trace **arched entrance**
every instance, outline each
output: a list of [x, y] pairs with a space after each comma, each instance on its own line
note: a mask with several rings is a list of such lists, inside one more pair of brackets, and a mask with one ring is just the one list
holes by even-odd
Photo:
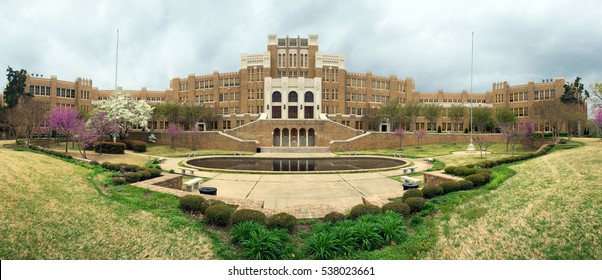
[[273, 146], [280, 146], [280, 133], [281, 133], [279, 128], [275, 128], [273, 132]]
[[289, 130], [286, 128], [285, 127], [282, 131], [282, 145], [280, 146], [290, 146], [289, 143]]
[[315, 146], [315, 132], [313, 128], [310, 128], [308, 131], [308, 146]]
[[299, 146], [307, 146], [307, 142], [306, 131], [304, 128], [301, 128], [299, 131]]

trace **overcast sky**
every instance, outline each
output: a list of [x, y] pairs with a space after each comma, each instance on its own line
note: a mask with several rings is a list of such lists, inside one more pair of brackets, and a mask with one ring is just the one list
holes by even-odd
[[313, 34], [319, 34], [319, 50], [326, 54], [345, 54], [347, 71], [363, 73], [370, 71], [376, 75], [396, 75], [400, 78], [413, 77], [418, 90], [428, 92], [442, 89], [448, 93], [470, 88], [471, 32], [475, 31], [474, 50], [474, 92], [490, 91], [492, 82], [505, 81], [516, 84], [563, 76], [569, 81], [580, 75], [585, 85], [602, 81], [602, 4], [598, 1], [334, 1], [165, 1], [155, 0], [133, 1], [15, 1], [0, 0], [0, 64], [47, 76], [57, 75], [60, 80], [72, 81], [78, 77], [91, 78], [99, 89], [114, 88], [116, 32], [119, 28], [119, 65], [118, 84], [125, 89], [138, 89], [145, 86], [150, 90], [165, 90], [173, 77], [185, 77], [189, 74], [204, 75], [214, 71], [231, 72], [240, 70], [240, 53], [260, 53], [267, 49], [267, 34], [276, 34], [280, 37]]

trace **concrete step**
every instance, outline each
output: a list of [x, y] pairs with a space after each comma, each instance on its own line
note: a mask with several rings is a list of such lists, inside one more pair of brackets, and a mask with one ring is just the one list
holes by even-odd
[[261, 153], [331, 153], [330, 149], [327, 147], [260, 147], [261, 151]]

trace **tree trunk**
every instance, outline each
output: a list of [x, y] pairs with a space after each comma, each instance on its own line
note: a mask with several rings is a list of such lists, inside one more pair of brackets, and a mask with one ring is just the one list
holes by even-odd
[[65, 145], [65, 153], [68, 153], [68, 148], [69, 138], [67, 135]]

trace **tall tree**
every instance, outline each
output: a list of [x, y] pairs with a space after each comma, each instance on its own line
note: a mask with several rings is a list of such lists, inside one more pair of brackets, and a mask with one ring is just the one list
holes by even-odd
[[392, 102], [388, 102], [383, 104], [378, 111], [381, 119], [388, 122], [389, 122], [393, 131], [401, 126], [401, 120], [402, 104], [398, 101], [394, 101]]
[[20, 98], [25, 97], [32, 97], [34, 93], [26, 93], [25, 90], [27, 76], [27, 71], [23, 69], [19, 70], [14, 70], [8, 65], [7, 74], [7, 78], [8, 82], [6, 87], [3, 92], [4, 98], [5, 103], [8, 108], [12, 108], [18, 104]]
[[196, 131], [198, 130], [196, 125], [202, 118], [204, 114], [203, 110], [206, 108], [203, 106], [199, 106], [192, 104], [182, 104], [181, 111], [182, 118], [185, 122], [189, 130]]
[[596, 102], [597, 103], [602, 102], [602, 83], [592, 83], [594, 84], [590, 84], [591, 95], [592, 95], [598, 99]]
[[431, 104], [425, 104], [422, 109], [422, 114], [428, 121], [431, 125], [431, 131], [435, 131], [436, 129], [436, 123], [437, 119], [441, 116], [442, 111], [442, 107], [438, 104], [433, 103]]
[[427, 134], [425, 130], [423, 129], [421, 129], [415, 132], [416, 139], [417, 137], [418, 146], [420, 146], [422, 141], [426, 136]]
[[84, 142], [90, 139], [95, 139], [91, 142], [100, 141], [99, 154], [103, 155], [102, 154], [102, 148], [104, 141], [105, 137], [113, 134], [118, 133], [120, 128], [116, 119], [109, 117], [107, 113], [101, 110], [98, 110], [93, 113], [89, 119], [86, 124], [87, 135], [83, 135], [83, 140]]
[[29, 99], [25, 99], [14, 107], [7, 110], [7, 123], [14, 133], [15, 138], [16, 140], [20, 134], [26, 137], [26, 144], [30, 146], [31, 139], [34, 134], [38, 133], [41, 127], [46, 122], [46, 118], [45, 116], [49, 109], [49, 105], [45, 103], [39, 102]]
[[363, 117], [364, 122], [367, 129], [368, 130], [377, 131], [381, 130], [379, 126], [381, 122], [382, 118], [380, 114], [380, 109], [381, 108], [377, 107], [368, 106], [366, 110], [366, 114]]
[[406, 132], [404, 128], [398, 128], [394, 130], [393, 135], [399, 139], [399, 148], [401, 151], [402, 145], [402, 141], [405, 136]]
[[527, 119], [525, 120], [524, 120], [522, 125], [520, 128], [520, 134], [522, 139], [523, 145], [531, 147], [533, 146], [535, 125], [531, 119]]
[[182, 114], [184, 110], [184, 105], [176, 102], [166, 102], [168, 103], [157, 104], [153, 106], [154, 108], [154, 113], [165, 118], [170, 123], [178, 123]]
[[569, 104], [583, 104], [585, 99], [589, 98], [589, 92], [584, 89], [584, 85], [580, 81], [581, 79], [578, 75], [573, 83], [568, 83], [564, 85], [564, 92], [560, 99], [562, 103]]
[[556, 100], [545, 100], [543, 101], [535, 102], [533, 106], [533, 114], [538, 122], [541, 124], [547, 124], [552, 131], [554, 139], [558, 136], [558, 129], [563, 120], [563, 116], [561, 114], [561, 103]]
[[182, 131], [182, 130], [179, 125], [178, 125], [175, 123], [169, 123], [167, 130], [167, 134], [171, 141], [172, 146], [172, 150], [176, 151], [175, 150], [175, 146], [176, 140], [180, 135]]
[[83, 122], [79, 115], [78, 110], [67, 107], [63, 107], [55, 106], [48, 116], [48, 124], [50, 127], [66, 137], [65, 148], [65, 152], [68, 152], [68, 143], [70, 138], [79, 131], [83, 125]]
[[593, 121], [596, 126], [598, 127], [599, 131], [602, 131], [602, 108], [598, 108], [595, 113], [593, 117]]
[[423, 104], [422, 103], [414, 102], [409, 102], [411, 103], [406, 103], [403, 107], [403, 113], [405, 117], [405, 118], [410, 120], [410, 127], [411, 131], [414, 131], [416, 127], [416, 122], [421, 113], [423, 108]]
[[466, 111], [467, 113], [466, 107], [465, 107], [461, 105], [452, 105], [448, 110], [448, 117], [451, 119], [454, 126], [454, 131], [458, 132], [459, 130], [459, 124], [464, 122], [466, 115]]
[[206, 106], [203, 112], [202, 120], [205, 122], [205, 127], [207, 131], [209, 130], [218, 129], [213, 124], [217, 121], [219, 116], [218, 114], [218, 110], [217, 106]]
[[504, 108], [497, 110], [495, 114], [495, 120], [497, 121], [497, 125], [501, 128], [502, 126], [509, 125], [515, 125], [517, 121], [517, 117], [513, 111], [507, 108]]
[[151, 118], [153, 110], [154, 109], [143, 100], [137, 100], [131, 96], [121, 91], [115, 91], [109, 98], [108, 100], [101, 104], [98, 109], [106, 112], [108, 117], [116, 120], [119, 126], [119, 136], [121, 140], [125, 139], [129, 130], [134, 125], [136, 125], [144, 130], [146, 130], [148, 126], [148, 122]]
[[484, 133], [486, 130], [488, 126], [492, 126], [494, 121], [493, 116], [492, 110], [491, 108], [481, 107], [473, 107], [473, 111], [472, 115], [473, 121], [473, 126], [476, 126], [479, 133]]

